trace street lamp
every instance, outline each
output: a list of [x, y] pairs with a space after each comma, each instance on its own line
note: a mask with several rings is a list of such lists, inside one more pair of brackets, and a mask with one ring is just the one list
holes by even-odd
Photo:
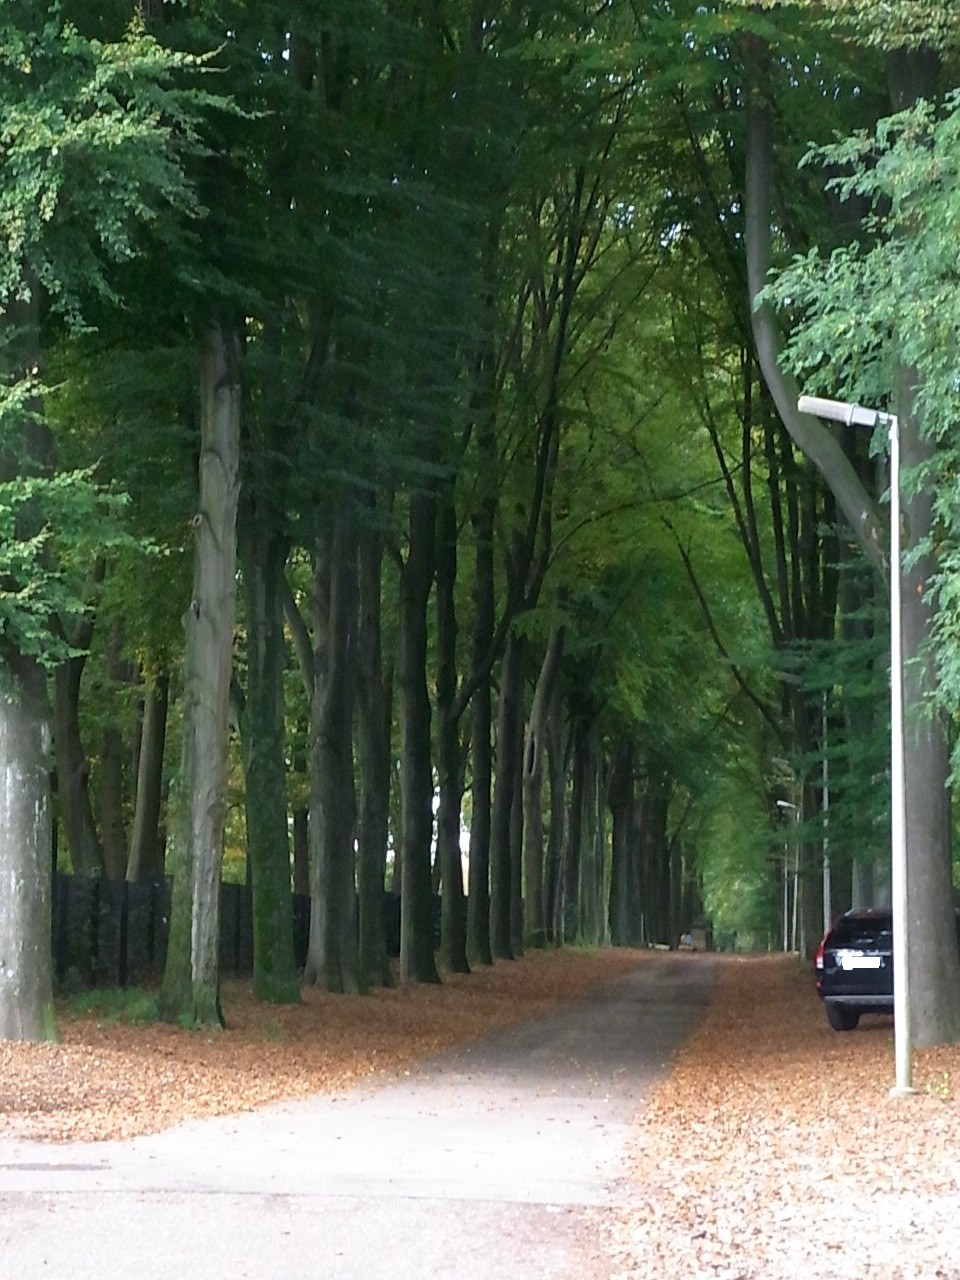
[[903, 672], [901, 634], [900, 461], [899, 421], [896, 415], [865, 408], [855, 404], [802, 395], [797, 403], [799, 411], [850, 425], [871, 428], [887, 426], [890, 452], [890, 638], [891, 756], [891, 879], [893, 942], [894, 997], [895, 1085], [891, 1092], [896, 1095], [913, 1093], [909, 1001], [907, 876], [904, 775], [903, 699]]
[[[799, 951], [798, 938], [798, 903], [800, 850], [799, 825], [801, 818], [800, 806], [786, 800], [778, 799], [776, 804], [781, 810], [793, 810], [796, 827], [796, 840], [793, 883], [792, 918], [792, 935], [789, 926], [789, 907], [788, 884], [789, 879], [788, 858], [788, 847], [785, 839], [784, 846], [783, 923], [783, 951], [790, 949]], [[792, 947], [787, 946], [792, 936]]]

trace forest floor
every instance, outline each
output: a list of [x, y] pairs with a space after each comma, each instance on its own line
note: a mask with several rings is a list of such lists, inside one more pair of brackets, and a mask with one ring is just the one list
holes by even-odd
[[[780, 1280], [817, 1269], [835, 1280], [958, 1280], [960, 1276], [960, 1046], [916, 1053], [914, 1097], [891, 1098], [893, 1059], [891, 1019], [866, 1017], [856, 1032], [839, 1034], [829, 1030], [808, 969], [791, 957], [710, 957], [718, 972], [714, 998], [706, 1016], [637, 1117], [630, 1178], [603, 1223], [611, 1254], [611, 1280], [654, 1280], [681, 1274], [695, 1280]], [[500, 1028], [534, 1019], [645, 962], [646, 952], [572, 951], [528, 957], [429, 987], [397, 988], [365, 997], [335, 997], [309, 990], [299, 1008], [258, 1005], [245, 984], [225, 983], [222, 997], [229, 1030], [205, 1034], [125, 1019], [138, 1008], [136, 995], [81, 1012], [76, 1001], [60, 1008], [60, 1045], [0, 1045], [0, 1134], [63, 1141], [121, 1137], [163, 1129], [184, 1118], [251, 1110], [281, 1099], [343, 1090], [375, 1073], [394, 1074], [431, 1055]]]

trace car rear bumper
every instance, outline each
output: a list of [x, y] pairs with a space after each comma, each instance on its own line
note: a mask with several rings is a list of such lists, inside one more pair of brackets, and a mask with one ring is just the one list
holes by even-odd
[[869, 1009], [876, 1011], [893, 1011], [893, 995], [861, 994], [857, 993], [839, 994], [825, 994], [821, 992], [821, 997], [825, 1003]]

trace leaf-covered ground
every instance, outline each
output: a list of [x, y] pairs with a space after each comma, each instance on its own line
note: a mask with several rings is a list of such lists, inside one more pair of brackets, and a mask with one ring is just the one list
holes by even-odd
[[[891, 1019], [866, 1017], [855, 1033], [830, 1031], [813, 991], [810, 969], [787, 957], [689, 957], [688, 963], [717, 963], [719, 976], [712, 1008], [638, 1118], [630, 1190], [605, 1217], [617, 1280], [784, 1280], [814, 1273], [838, 1280], [960, 1280], [960, 1047], [915, 1054], [916, 1096], [892, 1100], [893, 1056]], [[243, 1110], [316, 1091], [340, 1091], [372, 1073], [403, 1070], [422, 1057], [588, 994], [593, 986], [648, 960], [647, 953], [612, 951], [536, 954], [433, 986], [382, 991], [366, 997], [335, 997], [308, 990], [297, 1009], [256, 1004], [244, 984], [225, 984], [222, 998], [230, 1029], [212, 1036], [60, 1008], [62, 1043], [42, 1046], [0, 1045], [0, 1133], [66, 1140], [115, 1137], [157, 1130], [184, 1118]]]
[[617, 1233], [623, 1276], [635, 1280], [680, 1275], [693, 1280], [784, 1280], [813, 1275], [836, 1280], [956, 1280], [960, 1275], [960, 1047], [942, 1048], [915, 1054], [915, 1097], [891, 1098], [894, 1076], [892, 1020], [878, 1015], [863, 1018], [858, 1031], [837, 1034], [828, 1027], [807, 967], [787, 957], [730, 958], [723, 963], [716, 997], [707, 1018], [687, 1044], [680, 1060], [638, 1122], [633, 1178], [638, 1201]]
[[[557, 1003], [579, 998], [596, 985], [642, 963], [645, 953], [607, 949], [594, 953], [572, 949], [558, 953], [536, 953], [466, 975], [447, 975], [441, 985], [397, 987], [358, 997], [330, 995], [306, 988], [301, 1006], [274, 1006], [253, 1001], [248, 983], [224, 982], [221, 997], [228, 1030], [211, 1035], [162, 1024], [132, 1024], [116, 1011], [77, 1014], [77, 1000], [59, 1007], [60, 1044], [20, 1045], [0, 1042], [0, 1132], [61, 1141], [123, 1137], [159, 1130], [186, 1118], [249, 1110], [268, 1103], [320, 1091], [341, 1091], [377, 1071], [396, 1071], [421, 1058], [518, 1021], [535, 1018]], [[124, 1001], [124, 1011], [136, 1013], [143, 998]]]

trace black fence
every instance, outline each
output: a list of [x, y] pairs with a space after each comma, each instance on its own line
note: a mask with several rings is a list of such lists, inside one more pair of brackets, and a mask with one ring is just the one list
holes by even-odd
[[[162, 977], [169, 930], [171, 882], [166, 880], [132, 883], [57, 874], [53, 877], [52, 936], [55, 984], [59, 990], [149, 985]], [[253, 973], [253, 930], [251, 892], [248, 885], [225, 883], [221, 884], [219, 958], [221, 975], [228, 977], [247, 977]], [[298, 969], [303, 970], [307, 955], [311, 900], [308, 896], [293, 894], [294, 951]], [[400, 927], [400, 899], [393, 894], [384, 893], [384, 916], [388, 954], [399, 955]], [[439, 929], [439, 898], [434, 901], [435, 929]]]

